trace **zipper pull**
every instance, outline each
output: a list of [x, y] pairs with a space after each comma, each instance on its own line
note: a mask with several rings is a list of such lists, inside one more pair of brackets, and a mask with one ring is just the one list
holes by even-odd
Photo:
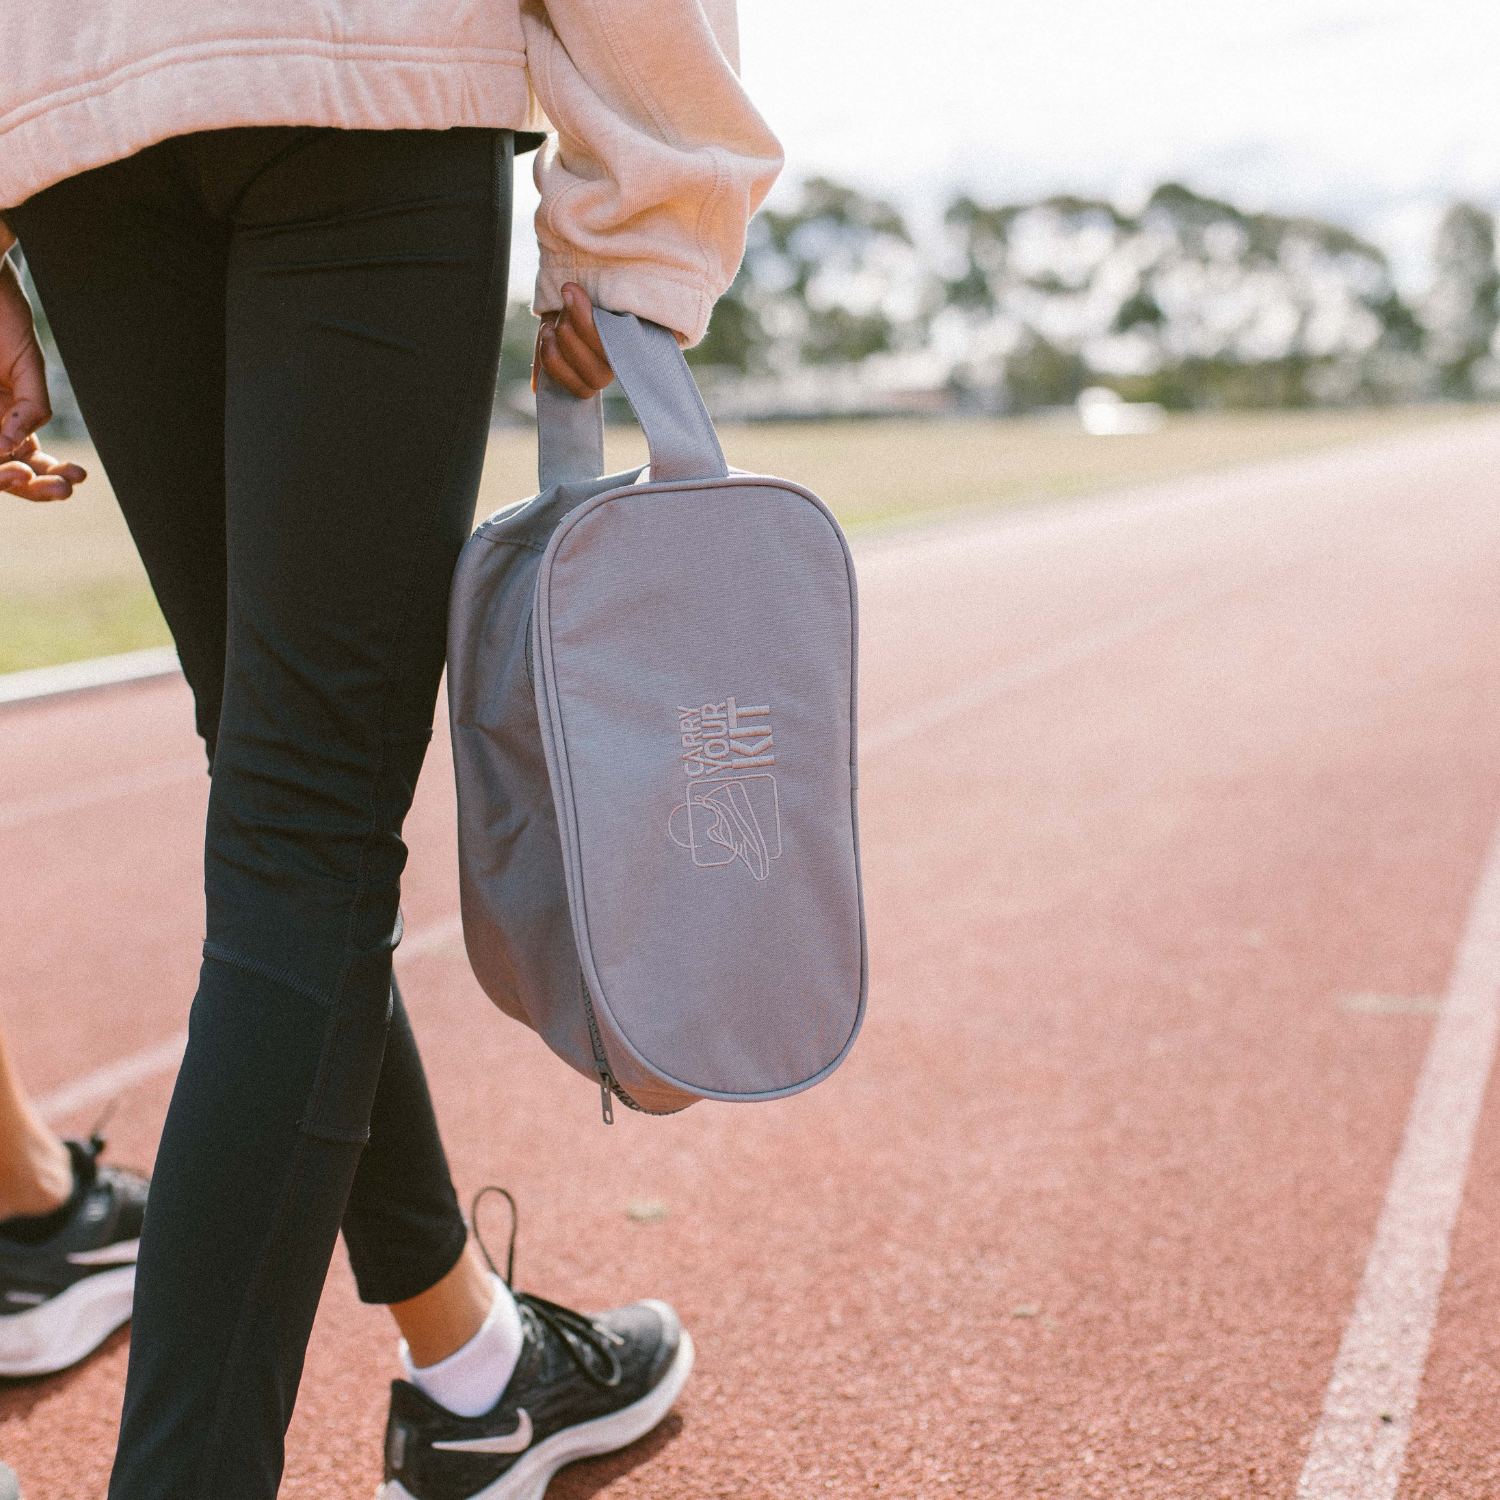
[[607, 1125], [614, 1124], [612, 1091], [610, 1086], [611, 1080], [609, 1073], [601, 1069], [599, 1073], [603, 1122]]

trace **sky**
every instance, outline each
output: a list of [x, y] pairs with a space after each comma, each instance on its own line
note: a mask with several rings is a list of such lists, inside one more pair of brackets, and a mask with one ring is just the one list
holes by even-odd
[[[802, 177], [822, 172], [893, 199], [924, 229], [958, 189], [995, 203], [1060, 190], [1109, 197], [1127, 208], [1169, 177], [1251, 208], [1318, 214], [1364, 234], [1386, 250], [1404, 287], [1421, 290], [1435, 221], [1445, 205], [1461, 195], [1500, 211], [1500, 5], [1494, 0], [1144, 0], [1055, 0], [1045, 5], [986, 0], [739, 0], [743, 80], [786, 149], [787, 167], [776, 193], [788, 198]], [[535, 268], [535, 250], [524, 228], [535, 200], [528, 181], [518, 196], [517, 292]]]

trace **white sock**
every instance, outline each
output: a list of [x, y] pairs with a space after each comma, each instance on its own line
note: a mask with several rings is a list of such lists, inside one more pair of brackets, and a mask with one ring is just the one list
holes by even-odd
[[517, 1307], [506, 1285], [497, 1277], [491, 1277], [496, 1291], [490, 1312], [474, 1336], [450, 1356], [428, 1367], [414, 1366], [406, 1340], [400, 1340], [399, 1354], [405, 1378], [430, 1398], [457, 1416], [474, 1417], [488, 1412], [498, 1400], [513, 1373], [522, 1347], [523, 1331]]

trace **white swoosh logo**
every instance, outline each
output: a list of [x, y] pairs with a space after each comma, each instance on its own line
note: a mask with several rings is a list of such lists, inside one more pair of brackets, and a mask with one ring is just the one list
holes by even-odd
[[136, 1262], [138, 1257], [139, 1239], [113, 1243], [96, 1250], [70, 1253], [67, 1257], [68, 1262], [75, 1265], [98, 1266], [130, 1264]]
[[485, 1454], [509, 1454], [522, 1452], [531, 1444], [533, 1433], [531, 1419], [525, 1410], [518, 1410], [518, 1425], [512, 1434], [460, 1440], [434, 1441], [431, 1446], [437, 1450]]

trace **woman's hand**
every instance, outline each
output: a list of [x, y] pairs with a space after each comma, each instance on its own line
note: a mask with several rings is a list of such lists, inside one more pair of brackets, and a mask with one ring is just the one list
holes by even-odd
[[539, 372], [543, 370], [559, 385], [579, 399], [587, 399], [613, 382], [614, 374], [594, 324], [591, 304], [586, 292], [577, 284], [567, 282], [562, 289], [564, 310], [542, 314], [535, 348], [531, 390], [536, 390]]
[[28, 436], [0, 465], [0, 491], [11, 493], [35, 502], [41, 502], [66, 499], [87, 477], [86, 471], [77, 464], [60, 460], [42, 451], [34, 437]]
[[32, 312], [10, 259], [0, 257], [0, 489], [33, 501], [65, 500], [87, 475], [79, 465], [62, 462], [43, 452], [32, 434], [51, 418], [43, 354], [36, 336]]

